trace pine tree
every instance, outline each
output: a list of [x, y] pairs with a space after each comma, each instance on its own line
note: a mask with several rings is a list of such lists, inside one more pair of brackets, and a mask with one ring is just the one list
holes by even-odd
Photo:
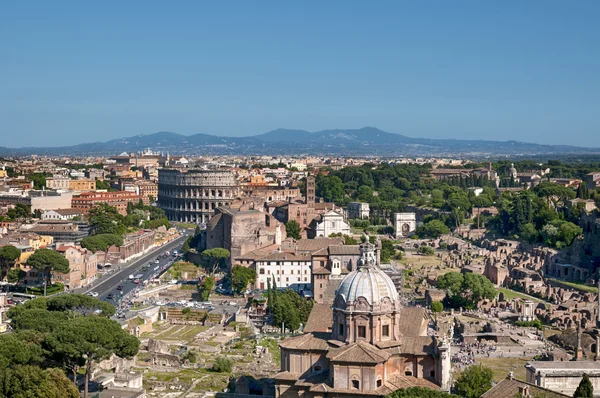
[[588, 375], [583, 373], [583, 377], [573, 396], [575, 398], [593, 398], [593, 387]]

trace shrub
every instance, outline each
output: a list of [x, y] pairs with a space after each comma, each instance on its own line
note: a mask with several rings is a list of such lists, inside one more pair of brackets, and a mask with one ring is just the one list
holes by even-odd
[[418, 249], [418, 253], [424, 255], [429, 256], [433, 256], [435, 253], [434, 249], [432, 247], [428, 246], [422, 246]]
[[442, 303], [438, 301], [435, 301], [431, 303], [431, 311], [435, 313], [438, 313], [443, 311], [443, 305]]
[[212, 368], [213, 371], [221, 373], [228, 373], [232, 371], [233, 364], [231, 360], [225, 357], [217, 357], [214, 362]]

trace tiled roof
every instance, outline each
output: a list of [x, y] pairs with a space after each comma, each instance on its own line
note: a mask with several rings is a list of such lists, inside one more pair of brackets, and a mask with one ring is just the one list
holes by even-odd
[[308, 333], [315, 332], [328, 332], [331, 330], [333, 323], [333, 314], [331, 306], [328, 304], [323, 304], [315, 303], [311, 311], [304, 329], [304, 332]]
[[279, 345], [283, 348], [289, 349], [304, 350], [322, 351], [326, 351], [330, 348], [326, 340], [316, 336], [311, 333], [307, 333], [302, 335], [290, 337], [282, 341]]
[[569, 396], [550, 390], [522, 381], [516, 379], [506, 378], [484, 393], [481, 398], [513, 398], [519, 396], [521, 396], [524, 389], [528, 389], [530, 396], [534, 397], [555, 398], [569, 397]]
[[275, 244], [272, 244], [246, 253], [237, 257], [237, 259], [250, 259], [254, 260], [259, 259], [271, 253], [279, 248], [279, 245]]
[[330, 246], [329, 247], [329, 254], [332, 255], [360, 255], [360, 250], [359, 245], [332, 245]]
[[277, 380], [282, 380], [295, 381], [299, 379], [301, 375], [300, 373], [294, 373], [286, 371], [284, 372], [280, 372], [274, 375], [273, 378]]
[[385, 350], [391, 354], [402, 354], [423, 355], [432, 354], [434, 353], [433, 342], [433, 338], [429, 336], [419, 336], [417, 337], [401, 337], [395, 341], [392, 340], [388, 341], [380, 342], [376, 345], [380, 348]]
[[440, 387], [434, 383], [426, 379], [422, 378], [418, 378], [413, 376], [397, 375], [393, 375], [386, 380], [385, 386], [391, 390], [390, 392], [405, 388], [416, 387], [423, 387], [428, 388], [434, 390], [439, 390]]
[[400, 312], [400, 317], [401, 321], [399, 326], [401, 336], [408, 337], [413, 337], [420, 336], [424, 333], [426, 329], [427, 321], [426, 311], [424, 308], [412, 307], [403, 307]]
[[319, 275], [319, 274], [324, 275], [328, 275], [332, 273], [327, 269], [323, 267], [317, 267], [312, 270], [312, 274]]
[[311, 256], [309, 253], [295, 252], [272, 252], [256, 260], [263, 261], [311, 261]]
[[390, 353], [383, 351], [368, 343], [363, 341], [330, 350], [327, 357], [330, 361], [352, 363], [375, 364], [386, 361], [390, 357]]
[[327, 247], [331, 245], [341, 245], [343, 242], [343, 238], [339, 237], [334, 238], [327, 238], [305, 239], [301, 239], [296, 242], [298, 252], [299, 251], [305, 251], [314, 252]]

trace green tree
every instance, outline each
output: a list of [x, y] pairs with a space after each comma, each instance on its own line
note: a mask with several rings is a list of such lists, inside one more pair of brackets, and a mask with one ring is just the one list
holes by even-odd
[[0, 248], [0, 280], [2, 280], [10, 268], [14, 267], [15, 261], [21, 256], [21, 251], [14, 246], [10, 245], [7, 245]]
[[532, 223], [528, 223], [524, 224], [520, 232], [521, 238], [526, 241], [532, 243], [536, 241], [539, 235], [539, 233], [535, 227], [536, 226]]
[[411, 387], [409, 388], [401, 389], [389, 394], [384, 397], [387, 398], [460, 398], [456, 395], [451, 394], [441, 391], [437, 390], [433, 390], [425, 387]]
[[431, 311], [434, 313], [438, 313], [443, 311], [443, 305], [441, 302], [437, 301], [433, 301], [431, 304]]
[[0, 398], [79, 398], [79, 392], [76, 386], [70, 382], [61, 370], [52, 368], [48, 369], [42, 369], [36, 366], [19, 365], [13, 367], [0, 369]]
[[76, 374], [81, 366], [85, 371], [84, 398], [88, 398], [88, 386], [92, 371], [92, 366], [114, 354], [120, 357], [127, 358], [132, 357], [138, 352], [140, 341], [134, 336], [130, 335], [116, 322], [107, 318], [99, 317], [81, 317], [72, 320], [62, 325], [45, 339], [45, 348], [51, 353], [52, 357], [62, 361], [64, 367]]
[[31, 330], [43, 333], [48, 333], [53, 331], [63, 324], [67, 322], [68, 318], [66, 314], [62, 313], [55, 313], [42, 309], [35, 308], [29, 309], [22, 306], [18, 306], [10, 309], [7, 314], [11, 321], [11, 327], [17, 330]]
[[492, 380], [493, 374], [491, 369], [481, 366], [472, 365], [461, 373], [454, 386], [454, 392], [458, 395], [465, 398], [479, 398], [487, 391], [492, 388]]
[[233, 266], [231, 274], [231, 285], [234, 292], [240, 294], [244, 292], [249, 284], [254, 284], [256, 281], [256, 273], [255, 269], [242, 266]]
[[230, 373], [232, 370], [233, 366], [233, 362], [228, 358], [222, 356], [218, 356], [215, 360], [212, 367], [212, 370], [216, 372], [223, 373]]
[[206, 263], [210, 271], [211, 269], [211, 275], [214, 275], [224, 264], [226, 259], [227, 259], [231, 256], [230, 252], [226, 249], [222, 248], [214, 248], [212, 249], [208, 249], [203, 251], [201, 255], [203, 259]]
[[24, 205], [26, 204], [16, 203], [13, 208], [9, 209], [6, 214], [7, 214], [7, 217], [11, 220], [15, 220], [25, 218], [27, 218], [31, 216], [31, 210], [30, 206]]
[[344, 195], [344, 185], [341, 179], [337, 176], [332, 175], [324, 176], [321, 174], [319, 174], [316, 179], [316, 194], [324, 198], [328, 202], [332, 202], [339, 203], [343, 201]]
[[47, 249], [38, 249], [27, 259], [27, 264], [35, 269], [43, 275], [44, 297], [46, 294], [47, 285], [51, 282], [51, 277], [53, 272], [57, 272], [65, 274], [69, 273], [69, 263], [67, 259], [59, 253], [53, 250]]
[[594, 394], [593, 393], [593, 386], [590, 380], [588, 375], [584, 373], [582, 379], [575, 392], [573, 397], [576, 398], [593, 398]]
[[382, 263], [386, 263], [390, 261], [390, 260], [394, 255], [396, 250], [392, 241], [387, 239], [385, 239], [381, 240], [380, 260]]
[[491, 281], [486, 277], [480, 274], [472, 273], [466, 273], [464, 279], [463, 290], [469, 290], [470, 298], [473, 302], [477, 302], [482, 299], [488, 299], [490, 300], [496, 297], [496, 291], [495, 287]]
[[286, 232], [287, 236], [297, 240], [301, 240], [301, 230], [300, 226], [296, 220], [290, 220], [285, 224], [286, 228]]
[[90, 210], [88, 214], [88, 221], [95, 234], [109, 234], [122, 235], [126, 232], [127, 228], [124, 221], [124, 216], [120, 214], [116, 208], [107, 204], [99, 204]]
[[199, 286], [200, 293], [200, 297], [202, 301], [208, 301], [211, 292], [215, 284], [215, 280], [213, 276], [206, 276], [202, 282]]
[[3, 368], [16, 365], [39, 364], [42, 362], [42, 348], [37, 344], [28, 342], [23, 339], [16, 333], [0, 335], [0, 368]]
[[81, 246], [93, 252], [102, 251], [106, 251], [109, 247], [114, 245], [118, 247], [123, 245], [123, 240], [122, 236], [115, 234], [99, 234], [91, 236], [81, 239]]
[[27, 274], [25, 271], [20, 268], [12, 268], [7, 272], [7, 276], [6, 277], [8, 282], [11, 283], [18, 283], [24, 280]]
[[449, 272], [440, 276], [437, 281], [437, 287], [441, 289], [446, 289], [449, 295], [460, 295], [464, 281], [464, 277], [462, 273], [458, 272]]
[[433, 256], [435, 253], [434, 249], [430, 246], [424, 245], [420, 247], [419, 246], [418, 253], [427, 256]]
[[116, 313], [115, 307], [109, 303], [87, 295], [81, 294], [70, 294], [66, 295], [60, 295], [46, 300], [46, 308], [48, 311], [65, 313], [71, 318], [81, 316], [86, 316], [95, 315], [110, 318]]
[[427, 222], [417, 229], [417, 234], [422, 237], [427, 238], [437, 238], [443, 235], [450, 233], [450, 229], [440, 220], [432, 220]]

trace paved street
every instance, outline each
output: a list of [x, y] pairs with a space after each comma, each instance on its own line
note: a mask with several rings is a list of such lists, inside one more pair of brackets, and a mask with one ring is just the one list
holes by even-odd
[[[120, 295], [122, 290], [122, 295], [126, 295], [139, 285], [133, 283], [133, 280], [128, 279], [129, 275], [142, 275], [140, 281], [149, 279], [161, 269], [166, 266], [175, 259], [172, 255], [174, 250], [181, 252], [182, 245], [187, 237], [185, 234], [190, 233], [186, 231], [182, 236], [126, 264], [120, 264], [120, 270], [109, 275], [103, 277], [96, 281], [90, 286], [74, 291], [78, 293], [98, 292], [98, 299], [109, 301], [114, 304], [115, 300], [106, 300], [107, 296], [112, 293], [117, 299]], [[164, 253], [168, 251], [172, 254], [161, 259], [157, 257]], [[141, 270], [144, 265], [148, 265], [149, 268], [145, 271]], [[119, 285], [123, 286], [121, 291], [117, 290]]]

